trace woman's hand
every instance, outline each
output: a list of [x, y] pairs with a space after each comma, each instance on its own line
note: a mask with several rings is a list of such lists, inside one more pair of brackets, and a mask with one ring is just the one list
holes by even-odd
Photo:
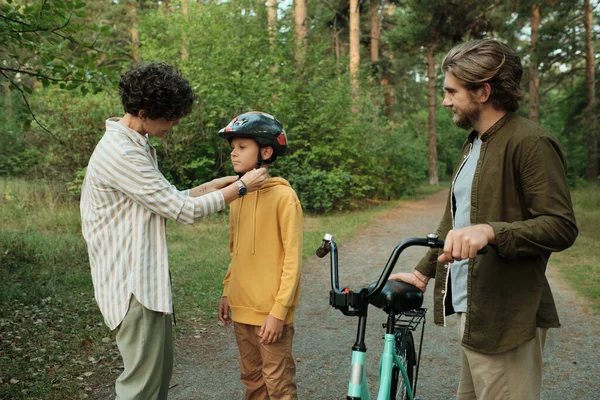
[[211, 181], [200, 185], [190, 190], [190, 197], [198, 197], [214, 191], [219, 190], [235, 182], [239, 178], [236, 176], [225, 176], [227, 177], [217, 178]]
[[244, 174], [244, 176], [240, 179], [247, 188], [247, 192], [252, 192], [258, 190], [265, 182], [268, 176], [268, 172], [266, 168], [260, 168], [254, 169]]

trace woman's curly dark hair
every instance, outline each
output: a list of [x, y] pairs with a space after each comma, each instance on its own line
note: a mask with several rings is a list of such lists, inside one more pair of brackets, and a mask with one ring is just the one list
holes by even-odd
[[159, 62], [139, 65], [125, 73], [121, 78], [119, 85], [119, 92], [125, 112], [137, 116], [141, 109], [146, 117], [155, 120], [161, 118], [173, 121], [190, 114], [195, 97], [193, 90], [188, 80], [182, 76], [177, 68], [165, 63]]

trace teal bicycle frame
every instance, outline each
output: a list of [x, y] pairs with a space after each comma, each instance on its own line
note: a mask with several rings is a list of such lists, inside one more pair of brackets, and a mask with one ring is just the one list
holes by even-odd
[[[409, 399], [413, 400], [413, 395], [409, 379], [403, 363], [394, 350], [395, 342], [395, 334], [385, 334], [384, 341], [384, 348], [379, 368], [379, 380], [380, 384], [378, 393], [377, 400], [390, 400], [390, 390], [392, 383], [392, 370], [394, 365], [398, 367], [402, 375]], [[353, 398], [358, 398], [364, 400], [371, 400], [364, 366], [365, 360], [365, 352], [359, 351], [353, 351], [352, 356], [352, 361], [351, 376], [348, 388], [348, 397]]]

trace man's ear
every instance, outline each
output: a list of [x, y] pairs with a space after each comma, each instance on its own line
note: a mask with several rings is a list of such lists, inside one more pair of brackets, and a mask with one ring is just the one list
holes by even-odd
[[273, 147], [269, 146], [267, 146], [260, 149], [261, 156], [263, 160], [267, 160], [270, 159], [274, 152]]
[[137, 117], [141, 119], [145, 119], [146, 118], [146, 114], [145, 110], [139, 110], [137, 116]]
[[491, 94], [492, 89], [490, 84], [488, 83], [484, 83], [476, 92], [476, 97], [479, 102], [484, 103], [488, 101]]

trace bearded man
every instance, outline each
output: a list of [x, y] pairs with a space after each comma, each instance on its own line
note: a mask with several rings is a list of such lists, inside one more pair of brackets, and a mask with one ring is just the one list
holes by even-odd
[[[435, 279], [434, 296], [434, 319], [436, 324], [445, 326], [447, 316], [456, 313], [459, 319], [459, 339], [461, 346], [461, 369], [457, 399], [512, 399], [539, 399], [541, 390], [542, 353], [548, 328], [560, 327], [559, 319], [545, 271], [551, 253], [564, 250], [573, 244], [578, 234], [566, 176], [565, 159], [558, 141], [539, 125], [518, 115], [519, 102], [523, 96], [520, 84], [523, 72], [520, 57], [509, 47], [497, 40], [472, 40], [456, 46], [447, 54], [441, 66], [445, 76], [443, 105], [452, 110], [454, 123], [461, 128], [472, 129], [462, 149], [454, 174], [445, 212], [437, 232], [446, 241], [443, 250], [431, 249], [412, 272], [394, 274], [389, 278], [414, 284], [424, 291], [430, 279]], [[478, 250], [489, 244], [492, 249], [484, 255], [477, 255]]]

